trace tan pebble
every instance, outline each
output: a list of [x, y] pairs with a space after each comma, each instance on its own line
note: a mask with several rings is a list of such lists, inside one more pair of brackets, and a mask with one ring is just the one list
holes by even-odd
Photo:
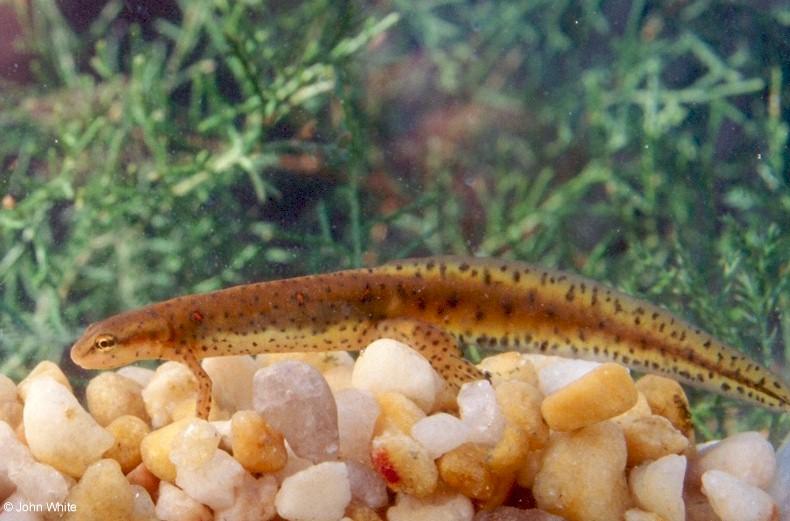
[[232, 417], [231, 422], [232, 452], [234, 457], [244, 468], [253, 473], [265, 473], [278, 471], [284, 467], [287, 461], [287, 452], [285, 447], [283, 435], [274, 429], [255, 411], [237, 411]]
[[547, 397], [543, 402], [541, 408], [544, 419], [551, 429], [559, 431], [571, 431], [612, 418], [632, 408], [637, 402], [637, 390], [626, 368], [614, 363], [606, 363], [589, 372], [582, 377]]
[[625, 521], [665, 521], [664, 519], [656, 514], [637, 509], [631, 509], [625, 512]]
[[485, 500], [489, 499], [493, 494], [495, 486], [495, 474], [488, 468], [487, 461], [488, 452], [487, 448], [479, 444], [471, 443], [466, 443], [448, 452], [439, 458], [438, 463], [439, 474], [443, 481], [466, 496], [474, 499]]
[[16, 401], [10, 401], [0, 402], [0, 420], [8, 423], [13, 429], [22, 424], [22, 418], [23, 408], [22, 404], [15, 400]]
[[653, 413], [665, 417], [685, 436], [693, 443], [694, 439], [694, 429], [688, 399], [682, 387], [677, 381], [657, 375], [646, 375], [638, 380], [636, 384], [638, 390], [644, 394]]
[[543, 459], [542, 467], [536, 476], [533, 491], [538, 507], [551, 513], [565, 517], [569, 521], [606, 520], [621, 519], [630, 505], [630, 499], [625, 472], [627, 454], [624, 436], [619, 426], [612, 422], [603, 422], [569, 433], [560, 432], [553, 434]]
[[130, 472], [142, 462], [140, 451], [140, 445], [144, 437], [150, 432], [150, 428], [143, 420], [136, 416], [129, 415], [125, 415], [117, 418], [109, 424], [106, 428], [115, 438], [115, 443], [108, 451], [104, 453], [104, 457], [112, 459], [119, 463], [124, 473]]
[[523, 465], [516, 471], [516, 483], [521, 487], [525, 489], [533, 489], [535, 478], [542, 465], [542, 460], [545, 453], [545, 449], [538, 449], [529, 452]]
[[69, 392], [73, 394], [73, 390], [66, 376], [57, 365], [50, 361], [42, 361], [17, 385], [17, 390], [20, 398], [24, 401], [26, 400], [29, 387], [32, 381], [43, 376], [51, 378], [65, 387]]
[[[184, 409], [183, 402], [190, 399], [195, 400], [197, 395], [197, 379], [189, 368], [184, 364], [173, 361], [168, 361], [157, 367], [154, 376], [142, 391], [142, 395], [145, 405], [146, 411], [151, 419], [152, 428], [158, 428], [174, 421], [174, 409], [179, 405]], [[194, 416], [194, 404], [190, 410]], [[182, 419], [187, 413], [177, 419]]]
[[511, 380], [500, 384], [495, 389], [497, 401], [507, 421], [521, 428], [528, 436], [529, 447], [533, 449], [543, 447], [548, 442], [549, 434], [549, 428], [543, 418], [541, 407], [544, 397], [540, 390], [534, 385], [518, 380]]
[[86, 396], [87, 408], [101, 426], [106, 426], [120, 416], [129, 415], [135, 416], [146, 422], [150, 421], [142, 399], [142, 388], [137, 382], [112, 372], [104, 372], [90, 380], [86, 388]]
[[533, 364], [520, 353], [516, 352], [507, 352], [484, 358], [477, 366], [477, 368], [490, 374], [492, 383], [495, 387], [502, 382], [511, 380], [515, 380], [525, 382], [537, 387], [538, 385], [538, 376]]
[[170, 458], [173, 442], [186, 428], [192, 420], [191, 418], [184, 418], [151, 432], [143, 438], [140, 447], [142, 460], [149, 471], [162, 480], [174, 482], [176, 477], [176, 469]]
[[611, 419], [621, 425], [623, 421], [649, 416], [653, 413], [652, 412], [645, 396], [642, 392], [638, 392], [637, 403], [630, 409], [622, 414]]
[[374, 436], [389, 431], [399, 431], [405, 433], [410, 433], [413, 425], [418, 421], [426, 416], [425, 412], [411, 400], [402, 394], [394, 392], [386, 392], [375, 395], [381, 409], [374, 430]]
[[351, 378], [353, 370], [353, 366], [337, 366], [329, 369], [322, 374], [333, 392], [337, 392], [351, 387]]
[[131, 485], [138, 485], [144, 488], [155, 501], [158, 494], [160, 479], [148, 470], [143, 463], [141, 463], [131, 471], [126, 476]]
[[488, 458], [488, 465], [493, 473], [500, 476], [504, 475], [513, 474], [525, 464], [530, 450], [530, 438], [524, 430], [520, 427], [508, 422], [505, 428], [502, 439], [490, 450]]
[[687, 438], [671, 424], [669, 420], [662, 416], [656, 415], [651, 416], [630, 418], [619, 422], [625, 436], [628, 450], [628, 466], [630, 467], [638, 465], [648, 460], [654, 460], [670, 454], [681, 454], [690, 446]]
[[424, 448], [411, 438], [401, 433], [393, 432], [387, 432], [373, 439], [371, 457], [374, 467], [384, 479], [390, 489], [408, 494], [417, 497], [427, 497], [435, 491], [438, 483], [438, 469]]
[[346, 516], [352, 521], [383, 521], [381, 517], [376, 512], [376, 511], [367, 506], [357, 502], [353, 502], [346, 508]]
[[481, 511], [489, 511], [503, 505], [510, 495], [515, 482], [515, 473], [496, 476], [493, 492], [487, 500], [478, 502], [478, 506]]
[[132, 519], [134, 508], [134, 496], [131, 486], [122, 472], [120, 466], [115, 460], [104, 459], [96, 462], [88, 467], [78, 483], [72, 488], [66, 502], [75, 505], [74, 512], [67, 513], [64, 519], [68, 521], [127, 521]]
[[683, 499], [684, 478], [686, 474], [687, 462], [685, 456], [671, 454], [654, 461], [648, 462], [633, 469], [629, 476], [629, 483], [632, 496], [639, 507], [645, 510], [656, 513], [668, 521], [684, 521], [686, 508]]

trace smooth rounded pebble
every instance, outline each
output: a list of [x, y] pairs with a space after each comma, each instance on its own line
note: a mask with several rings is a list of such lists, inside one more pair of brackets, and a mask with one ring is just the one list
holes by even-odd
[[545, 357], [544, 361], [538, 365], [538, 374], [539, 388], [544, 395], [548, 396], [554, 393], [581, 378], [601, 365], [599, 362], [569, 359], [557, 357]]
[[693, 443], [694, 439], [694, 429], [688, 399], [681, 385], [676, 381], [666, 377], [651, 374], [642, 377], [636, 383], [637, 389], [644, 395], [653, 414], [664, 416], [685, 436]]
[[725, 472], [718, 470], [709, 470], [702, 475], [702, 491], [707, 497], [715, 513], [724, 521], [770, 521], [776, 513], [776, 508], [770, 495], [760, 489]]
[[254, 407], [272, 427], [283, 434], [295, 454], [316, 462], [336, 459], [339, 448], [339, 439], [336, 403], [328, 385], [320, 373], [307, 363], [294, 361], [284, 361], [259, 370], [254, 375], [253, 397]]
[[446, 413], [437, 413], [421, 419], [412, 426], [411, 436], [427, 450], [431, 458], [435, 459], [446, 453], [467, 442], [471, 436], [470, 428], [457, 417]]
[[17, 392], [22, 401], [26, 401], [31, 383], [37, 379], [43, 377], [49, 377], [67, 389], [69, 393], [73, 394], [73, 390], [70, 383], [60, 367], [50, 361], [41, 361], [17, 386]]
[[287, 461], [287, 454], [283, 435], [271, 427], [258, 412], [249, 410], [235, 412], [230, 422], [232, 451], [233, 455], [248, 472], [260, 473], [276, 472], [284, 467]]
[[618, 364], [606, 363], [598, 367], [552, 394], [546, 397], [541, 406], [543, 416], [550, 429], [559, 431], [571, 431], [615, 417], [629, 410], [637, 403], [638, 393], [627, 369]]
[[774, 479], [768, 489], [769, 492], [778, 506], [783, 515], [781, 521], [790, 521], [790, 435], [788, 435], [776, 453], [777, 466]]
[[630, 488], [638, 505], [645, 510], [657, 514], [667, 521], [685, 521], [685, 506], [683, 498], [683, 488], [687, 462], [685, 456], [673, 455], [667, 455], [657, 460], [635, 468], [631, 472], [629, 479]]
[[156, 521], [155, 505], [149, 492], [143, 486], [132, 484], [130, 486], [133, 496], [133, 504], [132, 521]]
[[679, 431], [665, 417], [657, 415], [644, 416], [627, 418], [617, 422], [623, 430], [628, 448], [628, 466], [632, 467], [649, 460], [656, 460], [666, 455], [683, 453], [689, 447], [689, 440]]
[[140, 445], [143, 439], [151, 431], [146, 423], [138, 417], [129, 415], [125, 415], [117, 418], [110, 423], [107, 427], [107, 431], [112, 434], [115, 439], [114, 445], [104, 454], [104, 458], [109, 458], [117, 461], [120, 465], [124, 474], [130, 472], [142, 462], [142, 458], [140, 452]]
[[376, 395], [380, 410], [374, 429], [374, 436], [389, 431], [394, 431], [409, 434], [414, 424], [426, 417], [426, 413], [412, 401], [402, 394], [393, 392], [389, 392]]
[[197, 380], [187, 366], [178, 362], [169, 361], [157, 367], [154, 376], [142, 392], [142, 397], [153, 428], [156, 429], [165, 425], [174, 420], [174, 412], [180, 404], [186, 401], [192, 401], [196, 399], [197, 393]]
[[770, 484], [775, 474], [776, 468], [776, 460], [773, 447], [762, 435], [756, 432], [743, 432], [728, 437], [706, 451], [694, 466], [695, 475], [701, 475], [710, 470], [721, 470], [749, 484], [764, 488]]
[[645, 511], [638, 509], [631, 509], [625, 512], [625, 521], [664, 521], [662, 518], [654, 513]]
[[163, 521], [214, 521], [214, 516], [210, 510], [205, 506], [194, 500], [183, 491], [177, 487], [165, 481], [161, 481], [159, 486], [158, 499], [156, 503], [155, 511], [157, 518]]
[[507, 421], [523, 430], [529, 439], [529, 448], [534, 449], [543, 447], [549, 440], [549, 428], [542, 416], [541, 405], [544, 397], [538, 388], [526, 382], [518, 381], [507, 381], [498, 385], [495, 390], [497, 402], [500, 406], [503, 414]]
[[533, 364], [520, 353], [512, 351], [510, 352], [502, 353], [484, 358], [477, 366], [480, 370], [489, 374], [491, 380], [495, 387], [501, 382], [510, 381], [520, 381], [525, 382], [537, 387], [539, 384], [537, 372]]
[[103, 459], [93, 464], [86, 469], [79, 482], [70, 491], [67, 502], [75, 505], [74, 511], [67, 513], [65, 517], [65, 521], [126, 521], [132, 519], [134, 508], [134, 494], [129, 483], [121, 470], [120, 466], [115, 460]]
[[351, 491], [346, 464], [339, 462], [324, 462], [310, 467], [285, 479], [275, 497], [275, 504], [277, 512], [280, 516], [289, 521], [336, 521], [340, 519], [351, 499]]
[[7, 478], [6, 486], [10, 485], [9, 492], [16, 488], [16, 495], [31, 503], [42, 504], [63, 502], [68, 492], [69, 483], [66, 477], [51, 466], [35, 461], [28, 447], [21, 442], [8, 424], [0, 422], [0, 477]]
[[72, 477], [79, 477], [89, 465], [99, 460], [104, 452], [114, 444], [114, 437], [99, 425], [81, 406], [75, 397], [63, 385], [48, 377], [40, 377], [31, 381], [27, 389], [27, 396], [23, 412], [23, 418], [26, 440], [31, 452], [38, 461], [48, 464]]
[[411, 399], [426, 412], [432, 409], [437, 391], [434, 371], [429, 362], [420, 354], [405, 344], [391, 339], [379, 339], [368, 345], [356, 361], [352, 374], [352, 387], [369, 390], [374, 393], [391, 392], [398, 392]]
[[399, 433], [387, 432], [373, 439], [371, 457], [374, 468], [384, 479], [390, 489], [406, 493], [418, 497], [427, 497], [435, 491], [438, 483], [438, 470], [432, 458], [428, 455], [427, 450], [409, 436]]
[[377, 419], [380, 413], [380, 407], [374, 396], [369, 391], [353, 388], [349, 388], [337, 392], [334, 396], [337, 408], [339, 440], [339, 456], [344, 459], [353, 460], [361, 463], [370, 464], [370, 444]]
[[387, 510], [387, 521], [472, 521], [474, 514], [474, 509], [470, 500], [459, 494], [450, 494], [436, 495], [426, 498], [417, 498], [400, 492], [397, 497], [395, 505]]
[[461, 420], [470, 429], [469, 441], [491, 445], [498, 443], [502, 436], [505, 426], [505, 418], [497, 401], [495, 392], [489, 381], [484, 380], [463, 384], [457, 398]]
[[186, 418], [167, 425], [151, 432], [143, 438], [140, 447], [141, 457], [143, 462], [148, 470], [157, 477], [162, 480], [173, 482], [176, 477], [176, 467], [170, 459], [170, 454], [173, 448], [173, 443], [176, 438], [189, 424], [193, 420], [190, 418]]
[[135, 366], [132, 365], [119, 368], [115, 372], [119, 375], [134, 381], [139, 384], [141, 388], [145, 388], [155, 376], [155, 371], [147, 368]]
[[118, 417], [125, 415], [135, 416], [147, 422], [149, 420], [142, 397], [142, 387], [136, 382], [113, 372], [104, 372], [91, 379], [86, 388], [86, 400], [88, 410], [100, 425], [105, 427]]
[[186, 425], [174, 438], [169, 456], [170, 459], [176, 467], [195, 469], [204, 465], [213, 458], [220, 442], [221, 438], [215, 427], [208, 421], [197, 419], [192, 419]]
[[253, 377], [259, 366], [251, 356], [247, 355], [232, 356], [212, 357], [203, 359], [201, 365], [212, 380], [215, 400], [221, 409], [232, 412], [239, 410], [252, 410]]
[[352, 496], [354, 500], [367, 506], [373, 509], [377, 509], [386, 505], [388, 500], [387, 489], [386, 484], [381, 476], [370, 467], [353, 461], [346, 461], [348, 475]]
[[535, 478], [533, 493], [539, 508], [564, 517], [569, 521], [606, 520], [621, 519], [630, 502], [625, 473], [627, 455], [624, 437], [620, 428], [614, 422], [603, 422], [569, 433], [553, 433], [544, 456], [542, 466]]
[[276, 479], [269, 474], [256, 479], [246, 473], [241, 484], [237, 487], [235, 500], [232, 506], [224, 510], [217, 511], [215, 519], [219, 521], [266, 521], [273, 518], [276, 514], [274, 500], [277, 489]]

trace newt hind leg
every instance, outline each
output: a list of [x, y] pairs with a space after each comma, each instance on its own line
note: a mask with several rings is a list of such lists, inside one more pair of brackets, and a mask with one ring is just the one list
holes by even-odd
[[212, 388], [212, 381], [201, 365], [197, 358], [191, 350], [187, 349], [181, 353], [183, 362], [188, 366], [196, 378], [198, 386], [198, 390], [196, 408], [197, 417], [208, 421], [211, 408]]
[[434, 326], [417, 321], [405, 319], [392, 319], [380, 322], [377, 326], [378, 333], [384, 338], [390, 338], [405, 343], [422, 354], [446, 381], [451, 389], [457, 392], [461, 385], [470, 381], [484, 379], [486, 375], [464, 358], [455, 339], [443, 330]]

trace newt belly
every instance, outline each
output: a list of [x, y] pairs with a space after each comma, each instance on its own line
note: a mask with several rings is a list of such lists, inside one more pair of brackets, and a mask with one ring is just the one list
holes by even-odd
[[238, 286], [207, 294], [184, 296], [120, 314], [90, 326], [72, 348], [72, 359], [80, 366], [93, 369], [117, 367], [145, 359], [177, 360], [188, 364], [200, 381], [199, 414], [206, 417], [210, 404], [210, 381], [198, 362], [204, 357], [275, 352], [360, 350], [378, 337], [398, 338], [420, 351], [452, 386], [484, 376], [462, 357], [458, 345], [471, 342], [487, 349], [523, 351], [619, 362], [636, 370], [667, 375], [690, 384], [781, 411], [790, 411], [790, 390], [777, 376], [736, 350], [660, 308], [578, 276], [521, 263], [485, 259], [440, 257], [392, 262], [382, 266]]

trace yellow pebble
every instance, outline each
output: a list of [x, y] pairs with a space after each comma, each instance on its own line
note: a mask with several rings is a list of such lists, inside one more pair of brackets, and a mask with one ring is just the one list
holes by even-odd
[[528, 436], [529, 447], [533, 449], [545, 446], [549, 437], [549, 429], [543, 418], [541, 410], [541, 404], [544, 398], [542, 392], [535, 386], [526, 382], [515, 380], [500, 383], [495, 389], [497, 401], [507, 421], [521, 428]]
[[425, 412], [411, 400], [402, 394], [394, 392], [386, 392], [375, 395], [380, 407], [380, 413], [374, 429], [374, 436], [392, 430], [399, 431], [403, 433], [410, 433], [413, 425], [418, 421], [426, 416]]
[[636, 384], [637, 389], [644, 394], [652, 412], [666, 418], [693, 443], [694, 439], [694, 429], [688, 400], [683, 389], [677, 381], [657, 375], [648, 375], [639, 379]]
[[129, 415], [125, 415], [117, 418], [110, 423], [106, 428], [115, 438], [115, 443], [108, 451], [104, 453], [104, 457], [115, 460], [119, 463], [124, 474], [127, 474], [140, 464], [142, 460], [140, 452], [140, 445], [143, 439], [150, 431], [149, 426], [142, 420], [135, 416]]
[[72, 488], [65, 503], [74, 505], [74, 511], [66, 514], [64, 520], [69, 521], [126, 521], [133, 519], [134, 503], [134, 494], [130, 485], [117, 462], [110, 459], [102, 459], [90, 465], [80, 479], [79, 483]]
[[480, 500], [487, 500], [491, 498], [495, 490], [496, 480], [494, 475], [488, 467], [487, 462], [488, 450], [480, 444], [466, 443], [444, 454], [438, 461], [439, 474], [444, 482], [468, 497]]
[[547, 397], [541, 405], [542, 414], [550, 429], [558, 431], [570, 431], [595, 424], [619, 415], [629, 410], [637, 403], [638, 395], [636, 387], [627, 370], [618, 364], [605, 363]]
[[689, 440], [679, 431], [664, 416], [652, 415], [646, 417], [629, 419], [619, 423], [623, 430], [628, 448], [628, 466], [632, 467], [640, 464], [648, 460], [654, 460], [670, 454], [682, 454], [689, 446]]
[[105, 427], [118, 417], [126, 415], [135, 416], [146, 422], [150, 421], [142, 398], [142, 386], [132, 380], [112, 372], [104, 372], [90, 380], [86, 388], [86, 400], [88, 410], [100, 425]]
[[410, 437], [404, 434], [390, 431], [373, 439], [371, 457], [374, 467], [384, 479], [390, 489], [417, 497], [426, 497], [430, 495], [436, 490], [438, 482], [438, 470], [434, 462], [423, 447]]
[[284, 467], [287, 461], [287, 455], [283, 435], [271, 427], [256, 411], [237, 411], [231, 418], [232, 453], [234, 457], [247, 470], [254, 473], [276, 472]]
[[17, 387], [18, 394], [22, 401], [26, 400], [29, 386], [32, 381], [43, 376], [48, 376], [65, 387], [73, 394], [73, 390], [66, 376], [57, 365], [50, 361], [42, 361], [28, 375], [28, 376], [19, 383]]
[[193, 418], [184, 418], [151, 432], [144, 437], [140, 445], [141, 457], [147, 469], [160, 479], [167, 481], [174, 482], [176, 477], [176, 470], [174, 465], [170, 460], [169, 456], [172, 449], [173, 442], [176, 438], [189, 424]]
[[520, 353], [516, 352], [507, 352], [484, 358], [476, 367], [481, 370], [486, 372], [491, 375], [492, 384], [496, 386], [503, 381], [514, 380], [525, 382], [537, 387], [538, 385], [538, 376], [533, 364]]
[[492, 472], [499, 476], [513, 474], [525, 464], [530, 450], [530, 439], [526, 432], [520, 427], [508, 421], [501, 440], [489, 451], [488, 464]]
[[382, 521], [382, 519], [376, 512], [376, 511], [365, 505], [353, 501], [346, 509], [346, 515], [353, 521]]

